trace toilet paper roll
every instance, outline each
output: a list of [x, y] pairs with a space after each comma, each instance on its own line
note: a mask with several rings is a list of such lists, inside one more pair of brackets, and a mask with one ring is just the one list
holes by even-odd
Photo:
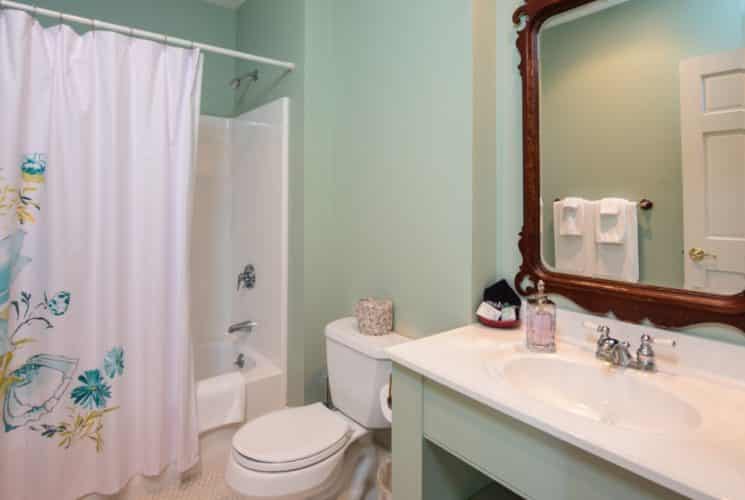
[[381, 389], [379, 397], [380, 401], [380, 405], [383, 415], [386, 420], [392, 424], [392, 410], [388, 404], [389, 384], [384, 385]]

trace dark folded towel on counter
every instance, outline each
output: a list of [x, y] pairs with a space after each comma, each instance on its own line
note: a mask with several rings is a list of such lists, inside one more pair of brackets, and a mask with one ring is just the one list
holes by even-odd
[[506, 280], [502, 280], [485, 289], [483, 295], [483, 301], [495, 304], [510, 305], [518, 307], [521, 305], [521, 300], [517, 293], [511, 287]]

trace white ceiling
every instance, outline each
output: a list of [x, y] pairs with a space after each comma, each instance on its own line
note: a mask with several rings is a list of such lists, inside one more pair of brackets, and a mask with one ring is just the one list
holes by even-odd
[[203, 0], [204, 2], [226, 8], [231, 9], [238, 9], [246, 0]]

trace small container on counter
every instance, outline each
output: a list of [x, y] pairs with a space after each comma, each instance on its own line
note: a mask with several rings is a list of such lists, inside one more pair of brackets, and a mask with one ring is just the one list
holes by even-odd
[[526, 345], [527, 349], [537, 352], [546, 352], [551, 353], [556, 352], [556, 305], [548, 297], [545, 292], [545, 285], [543, 281], [539, 281], [538, 286], [538, 292], [528, 299], [526, 309]]
[[501, 329], [511, 329], [520, 327], [520, 312], [521, 300], [505, 279], [500, 281], [486, 288], [483, 293], [483, 301], [478, 308], [476, 312], [476, 316], [479, 322], [487, 327]]

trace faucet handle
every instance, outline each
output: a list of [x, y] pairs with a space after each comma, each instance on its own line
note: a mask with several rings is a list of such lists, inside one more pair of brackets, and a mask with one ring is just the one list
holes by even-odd
[[649, 345], [653, 343], [658, 345], [662, 345], [675, 348], [677, 345], [677, 341], [674, 339], [659, 337], [655, 338], [647, 334], [643, 334], [641, 337], [641, 346]]
[[674, 339], [660, 338], [654, 338], [646, 333], [641, 336], [641, 342], [637, 352], [637, 363], [639, 368], [646, 371], [656, 371], [656, 357], [652, 344], [666, 345], [674, 348], [678, 344]]

